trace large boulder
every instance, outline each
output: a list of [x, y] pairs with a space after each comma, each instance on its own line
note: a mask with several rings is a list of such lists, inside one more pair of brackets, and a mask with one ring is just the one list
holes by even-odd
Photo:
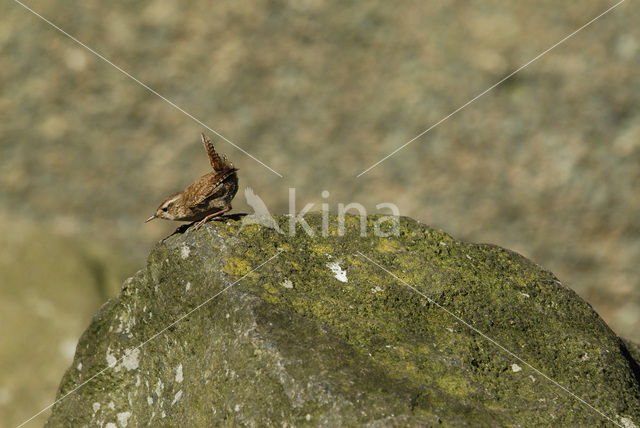
[[154, 247], [146, 267], [124, 283], [120, 296], [103, 305], [80, 340], [73, 363], [63, 379], [48, 427], [85, 426], [115, 427], [136, 426], [432, 426], [637, 426], [640, 421], [640, 373], [636, 349], [629, 349], [592, 308], [551, 274], [518, 254], [495, 246], [459, 242], [444, 233], [403, 217], [393, 235], [381, 237], [393, 230], [378, 217], [366, 217], [366, 233], [362, 237], [360, 217], [347, 216], [343, 235], [338, 218], [330, 217], [324, 234], [322, 216], [307, 216], [308, 230], [298, 226], [293, 237], [289, 232], [290, 217], [276, 218], [280, 231], [235, 219], [210, 223], [198, 230], [179, 231]]

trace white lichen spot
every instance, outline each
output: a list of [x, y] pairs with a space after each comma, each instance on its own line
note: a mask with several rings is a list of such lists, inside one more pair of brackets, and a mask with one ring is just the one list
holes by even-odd
[[530, 375], [529, 378], [533, 381], [531, 382], [536, 382], [536, 380], [534, 376]]
[[588, 353], [583, 354], [580, 358], [582, 360], [580, 361], [585, 361], [589, 360], [589, 358]]
[[129, 411], [125, 412], [119, 413], [118, 412], [117, 417], [119, 423], [122, 427], [126, 427], [128, 424], [128, 419], [130, 418], [131, 414], [131, 412], [127, 412]]
[[305, 421], [309, 421], [311, 420], [311, 416], [310, 414], [306, 414], [305, 419], [307, 420]]
[[522, 370], [522, 369], [519, 365], [514, 363], [511, 367], [513, 372], [518, 372]]
[[136, 348], [137, 349], [128, 349], [125, 353], [122, 364], [126, 367], [128, 371], [134, 370], [138, 368], [139, 364], [139, 358], [140, 350]]
[[186, 245], [183, 245], [181, 248], [181, 258], [184, 259], [188, 258], [190, 254], [190, 247]]
[[633, 421], [629, 418], [625, 417], [619, 417], [620, 421], [624, 428], [637, 428], [637, 427]]
[[95, 413], [101, 408], [101, 404], [98, 402], [94, 402], [92, 408], [93, 408], [93, 412]]
[[178, 401], [179, 401], [182, 396], [182, 390], [179, 390], [175, 395], [173, 400], [171, 404], [172, 405], [173, 405]]
[[383, 291], [383, 290], [380, 286], [376, 285], [373, 289], [372, 287], [371, 290], [373, 293], [377, 293]]
[[234, 411], [237, 412], [241, 411], [240, 410], [240, 405], [238, 404], [237, 403], [234, 407]]
[[117, 428], [117, 425], [115, 423], [111, 422], [110, 422], [105, 425], [105, 428]]
[[111, 410], [115, 410], [115, 405], [113, 401], [111, 401], [108, 405], [108, 406]]
[[154, 402], [152, 397], [150, 396], [147, 397], [147, 402], [149, 406], [153, 405], [153, 401]]
[[290, 289], [294, 288], [292, 281], [288, 279], [284, 280], [281, 285], [285, 288]]
[[472, 258], [467, 254], [465, 254], [465, 257], [470, 260], [472, 260]]
[[161, 415], [161, 418], [165, 418], [166, 417], [166, 413], [163, 411]]
[[348, 282], [346, 272], [347, 271], [342, 269], [338, 262], [331, 262], [326, 265], [333, 273], [335, 277], [335, 278], [342, 282]]
[[136, 382], [135, 386], [138, 387], [140, 386], [141, 382], [141, 380], [140, 375], [137, 375], [136, 378]]
[[175, 379], [176, 382], [181, 383], [183, 380], [183, 367], [180, 363], [176, 370], [176, 374]]
[[528, 298], [530, 297], [530, 295], [526, 293], [521, 292], [520, 294], [525, 297]]
[[80, 362], [79, 364], [78, 362], [77, 369], [79, 371], [81, 371], [83, 366], [82, 362]]
[[225, 316], [225, 319], [229, 319], [230, 318], [230, 314], [228, 312]]
[[117, 358], [112, 354], [111, 355], [111, 351], [110, 346], [107, 350], [106, 355], [106, 360], [109, 368], [110, 367], [111, 368], [115, 366], [117, 362]]
[[189, 282], [187, 282], [185, 286], [185, 291], [189, 292], [187, 291], [189, 291], [191, 287], [191, 283]]

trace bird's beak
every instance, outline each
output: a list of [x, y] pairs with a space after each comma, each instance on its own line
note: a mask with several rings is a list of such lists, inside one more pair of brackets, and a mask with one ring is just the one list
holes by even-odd
[[155, 213], [154, 215], [153, 215], [146, 220], [145, 223], [150, 221], [158, 217], [157, 216]]

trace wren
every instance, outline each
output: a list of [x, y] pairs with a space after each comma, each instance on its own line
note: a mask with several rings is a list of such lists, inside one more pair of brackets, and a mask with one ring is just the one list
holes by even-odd
[[152, 216], [145, 221], [148, 222], [156, 218], [178, 221], [190, 221], [197, 222], [193, 229], [197, 229], [210, 220], [221, 216], [232, 208], [231, 202], [238, 190], [238, 183], [237, 170], [225, 157], [217, 154], [212, 143], [203, 133], [201, 136], [202, 142], [207, 152], [213, 171], [199, 178], [182, 191], [170, 196], [163, 201]]

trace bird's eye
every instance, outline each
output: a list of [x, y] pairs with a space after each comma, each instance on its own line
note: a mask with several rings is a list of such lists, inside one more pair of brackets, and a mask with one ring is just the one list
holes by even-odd
[[163, 207], [162, 210], [162, 211], [167, 212], [168, 208], [167, 207]]

